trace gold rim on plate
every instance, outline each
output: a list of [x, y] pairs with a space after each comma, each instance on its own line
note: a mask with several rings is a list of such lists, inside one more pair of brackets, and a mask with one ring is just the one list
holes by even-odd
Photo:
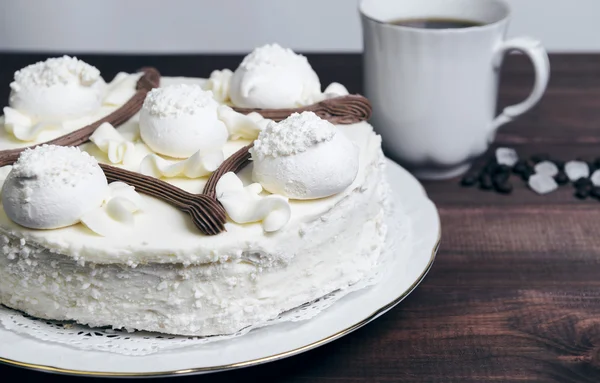
[[313, 349], [340, 338], [362, 327], [390, 309], [399, 303], [411, 293], [423, 280], [432, 266], [436, 256], [441, 240], [441, 222], [438, 229], [438, 237], [435, 245], [431, 253], [430, 259], [426, 267], [414, 283], [401, 295], [389, 303], [374, 312], [366, 318], [347, 328], [320, 340], [298, 348], [284, 352], [264, 357], [242, 362], [218, 366], [205, 367], [185, 369], [169, 371], [151, 372], [114, 372], [84, 371], [60, 368], [58, 367], [26, 363], [0, 357], [0, 362], [9, 365], [38, 371], [81, 376], [110, 377], [149, 377], [172, 376], [212, 372], [235, 369], [263, 364], [299, 354]]

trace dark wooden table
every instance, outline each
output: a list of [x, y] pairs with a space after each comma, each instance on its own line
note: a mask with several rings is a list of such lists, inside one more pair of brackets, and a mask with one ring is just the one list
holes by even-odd
[[[516, 180], [514, 193], [509, 196], [459, 187], [457, 180], [424, 183], [427, 191], [439, 208], [443, 229], [443, 240], [436, 262], [424, 282], [399, 306], [373, 323], [337, 341], [301, 355], [266, 365], [201, 377], [180, 377], [179, 381], [307, 382], [521, 382], [600, 382], [600, 202], [575, 200], [571, 186], [546, 196], [538, 196]], [[555, 55], [551, 57], [552, 77], [548, 91], [540, 105], [521, 119], [503, 128], [497, 138], [498, 145], [515, 147], [523, 156], [543, 152], [565, 160], [600, 156], [600, 55]], [[207, 76], [213, 68], [236, 67], [240, 56], [180, 56], [176, 57], [84, 56], [84, 60], [96, 65], [108, 79], [119, 70], [131, 71], [143, 65], [155, 65], [166, 75]], [[353, 93], [361, 90], [361, 61], [358, 55], [310, 55], [309, 59], [325, 84], [334, 81], [343, 82]], [[523, 99], [531, 87], [532, 69], [523, 57], [511, 56], [504, 67], [500, 104], [507, 105]], [[15, 70], [45, 56], [0, 54], [0, 100], [7, 100], [8, 85]], [[0, 381], [76, 382], [82, 378], [58, 376], [0, 366]]]

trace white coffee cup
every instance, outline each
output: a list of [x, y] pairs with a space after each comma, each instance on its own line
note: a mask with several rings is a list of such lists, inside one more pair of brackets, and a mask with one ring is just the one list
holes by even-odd
[[[509, 6], [501, 0], [362, 0], [359, 7], [362, 19], [364, 40], [364, 70], [365, 92], [373, 106], [372, 124], [382, 136], [384, 149], [387, 155], [396, 160], [418, 177], [424, 179], [444, 179], [459, 175], [468, 170], [474, 158], [483, 153], [494, 139], [497, 128], [531, 109], [542, 97], [549, 79], [550, 67], [547, 54], [539, 41], [528, 37], [522, 37], [506, 40], [505, 36], [510, 18]], [[499, 81], [499, 70], [505, 53], [513, 50], [520, 51], [529, 56], [535, 69], [535, 83], [529, 97], [519, 104], [505, 108], [499, 116], [495, 116]], [[388, 22], [400, 19], [425, 19], [429, 18], [467, 20], [478, 22], [481, 26], [451, 29], [431, 29], [393, 25]]]

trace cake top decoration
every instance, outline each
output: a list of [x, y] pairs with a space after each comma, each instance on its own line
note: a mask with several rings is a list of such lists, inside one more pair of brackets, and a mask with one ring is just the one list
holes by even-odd
[[294, 113], [280, 123], [272, 123], [260, 133], [250, 152], [253, 160], [253, 180], [260, 183], [262, 187], [270, 192], [294, 199], [313, 199], [327, 197], [341, 192], [351, 185], [358, 173], [359, 161], [359, 153], [357, 148], [341, 130], [329, 122], [320, 118], [312, 112]]
[[190, 115], [196, 114], [207, 108], [217, 108], [218, 105], [212, 96], [212, 92], [208, 91], [204, 91], [201, 87], [195, 85], [179, 84], [165, 87], [152, 89], [147, 95], [145, 100], [143, 106], [151, 115], [161, 117], [178, 117], [185, 114]]
[[[85, 143], [98, 127], [107, 121], [114, 126], [118, 126], [127, 121], [139, 111], [147, 93], [151, 89], [159, 86], [160, 78], [160, 74], [155, 68], [147, 67], [141, 69], [142, 75], [136, 83], [136, 93], [124, 104], [119, 108], [110, 114], [88, 125], [52, 140], [28, 147], [32, 149], [43, 144], [65, 146], [76, 146]], [[10, 149], [0, 151], [0, 166], [10, 165], [17, 160], [21, 152], [27, 149], [27, 147], [22, 148]], [[58, 99], [50, 98], [54, 103], [62, 103], [60, 96]], [[8, 123], [5, 119], [5, 124]]]
[[224, 123], [219, 120], [217, 110], [219, 105], [212, 97], [212, 92], [203, 90], [199, 85], [190, 85], [180, 84], [151, 90], [145, 99], [140, 115], [140, 134], [145, 144], [157, 153], [175, 158], [188, 158], [198, 151], [204, 152], [218, 150], [226, 143], [229, 136], [228, 130]]
[[82, 61], [74, 57], [70, 57], [66, 56], [55, 58], [50, 58], [45, 61], [38, 62], [30, 65], [19, 70], [14, 74], [14, 81], [10, 85], [12, 90], [18, 92], [24, 87], [48, 87], [60, 84], [63, 85], [70, 85], [77, 84], [85, 86], [89, 86], [101, 79], [100, 72], [97, 68]]
[[350, 95], [347, 89], [339, 83], [332, 83], [322, 92], [319, 78], [310, 65], [306, 57], [295, 53], [290, 49], [284, 48], [276, 44], [269, 44], [257, 48], [243, 59], [234, 73], [230, 69], [214, 70], [202, 86], [204, 90], [212, 90], [214, 99], [219, 103], [229, 105], [236, 111], [245, 114], [258, 113], [268, 120], [281, 121], [296, 112], [313, 111], [320, 117], [336, 124], [352, 124], [367, 120], [371, 117], [371, 105], [365, 97], [358, 95]]
[[222, 204], [230, 218], [235, 222], [241, 224], [262, 221], [263, 230], [266, 232], [274, 232], [279, 230], [287, 224], [291, 217], [291, 209], [287, 198], [279, 195], [272, 194], [264, 196], [259, 195], [264, 190], [259, 183], [255, 183], [245, 186], [235, 173], [229, 172], [223, 175], [219, 180], [216, 186], [216, 193], [218, 201]]
[[79, 117], [99, 109], [106, 92], [106, 84], [100, 75], [98, 69], [75, 58], [66, 56], [59, 58], [52, 58], [26, 67], [16, 72], [14, 76], [14, 81], [10, 84], [11, 92], [9, 99], [9, 106], [32, 119], [34, 123], [41, 122], [55, 124], [61, 120]]
[[106, 195], [107, 181], [96, 159], [74, 147], [68, 147], [44, 145], [32, 150], [28, 149], [21, 154], [5, 181], [2, 192], [2, 203], [7, 216], [16, 223], [29, 228], [38, 229], [53, 229], [67, 226], [77, 223], [84, 214], [101, 205]]
[[314, 102], [314, 98], [320, 95], [320, 83], [318, 77], [304, 56], [296, 54], [289, 49], [285, 49], [275, 43], [257, 48], [251, 53], [245, 57], [239, 67], [234, 72], [229, 86], [230, 98], [234, 105], [239, 107], [260, 108], [287, 108], [307, 105]]
[[246, 55], [240, 65], [240, 67], [249, 71], [260, 69], [266, 67], [265, 69], [270, 69], [287, 66], [298, 65], [303, 66], [305, 65], [310, 66], [306, 57], [295, 53], [289, 48], [284, 48], [277, 44], [267, 44], [265, 45], [254, 49], [250, 54]]
[[33, 149], [27, 149], [20, 155], [18, 160], [14, 164], [12, 170], [14, 177], [22, 178], [27, 180], [32, 179], [42, 187], [51, 187], [55, 184], [67, 183], [73, 185], [76, 179], [93, 176], [98, 167], [98, 163], [95, 158], [75, 147], [68, 147], [49, 145], [43, 145]]
[[300, 113], [294, 113], [284, 120], [279, 123], [270, 123], [259, 135], [254, 144], [253, 154], [257, 157], [271, 156], [273, 157], [286, 156], [306, 151], [309, 148], [321, 142], [327, 141], [331, 140], [336, 133], [336, 127], [327, 121], [320, 118], [313, 112], [304, 112]]

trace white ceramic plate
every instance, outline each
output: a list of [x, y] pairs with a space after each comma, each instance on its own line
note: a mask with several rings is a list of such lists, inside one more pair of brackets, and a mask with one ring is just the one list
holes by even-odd
[[[257, 330], [239, 338], [144, 356], [130, 356], [94, 351], [84, 351], [56, 344], [48, 343], [26, 336], [0, 329], [0, 361], [11, 365], [58, 373], [93, 376], [128, 376], [132, 377], [176, 375], [213, 372], [261, 364], [302, 353], [337, 339], [367, 324], [391, 309], [405, 298], [423, 279], [433, 263], [441, 235], [439, 217], [435, 206], [428, 198], [419, 182], [406, 171], [392, 161], [388, 161], [388, 178], [392, 187], [394, 201], [401, 203], [412, 221], [411, 249], [410, 254], [393, 258], [380, 284], [347, 295], [310, 321], [279, 324]], [[394, 236], [393, 229], [388, 235]]]

